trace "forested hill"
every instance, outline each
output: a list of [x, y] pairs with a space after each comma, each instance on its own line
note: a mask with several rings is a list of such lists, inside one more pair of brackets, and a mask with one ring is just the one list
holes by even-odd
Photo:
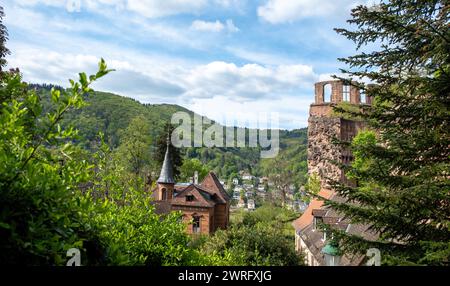
[[[88, 150], [98, 142], [98, 133], [103, 132], [107, 143], [114, 149], [120, 145], [122, 131], [126, 129], [133, 118], [141, 116], [147, 119], [150, 126], [151, 142], [155, 143], [155, 138], [162, 133], [166, 123], [170, 121], [172, 114], [179, 111], [184, 111], [193, 116], [193, 112], [181, 106], [168, 104], [143, 104], [133, 99], [106, 92], [95, 91], [86, 98], [87, 106], [79, 110], [69, 112], [64, 118], [63, 125], [72, 126], [79, 130], [80, 139], [78, 143]], [[270, 175], [270, 168], [262, 168], [259, 148], [189, 148], [183, 151], [187, 158], [197, 158], [224, 179], [228, 179], [242, 170], [248, 170], [255, 175]], [[288, 131], [280, 130], [280, 145], [281, 149], [280, 156], [289, 163], [289, 168], [293, 171], [300, 171], [306, 174], [306, 149], [306, 129]], [[33, 84], [29, 86], [36, 89], [44, 103], [50, 103], [50, 91], [52, 87], [61, 88], [57, 86]], [[266, 164], [271, 164], [269, 159]], [[50, 104], [44, 104], [44, 106], [50, 106]]]

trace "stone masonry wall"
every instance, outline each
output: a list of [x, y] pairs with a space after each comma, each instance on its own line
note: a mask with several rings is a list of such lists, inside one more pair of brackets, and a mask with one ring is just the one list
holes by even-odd
[[308, 122], [308, 172], [310, 176], [314, 173], [319, 174], [322, 184], [322, 188], [327, 188], [327, 186], [325, 178], [331, 178], [334, 180], [341, 180], [341, 170], [330, 161], [331, 160], [340, 161], [341, 153], [340, 147], [335, 145], [332, 143], [333, 137], [340, 138], [340, 133], [341, 129], [340, 118], [324, 116], [318, 116], [310, 115]]

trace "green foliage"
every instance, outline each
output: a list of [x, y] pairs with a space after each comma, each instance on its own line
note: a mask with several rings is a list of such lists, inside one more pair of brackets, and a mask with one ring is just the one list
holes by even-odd
[[[66, 91], [52, 88], [50, 100], [45, 109], [37, 93], [22, 82], [20, 73], [2, 73], [0, 89], [1, 111], [0, 116], [1, 136], [0, 155], [0, 210], [0, 260], [2, 264], [39, 265], [65, 265], [67, 250], [74, 247], [82, 250], [82, 265], [182, 265], [201, 264], [202, 258], [196, 251], [188, 247], [189, 239], [185, 232], [185, 225], [179, 223], [180, 214], [172, 213], [162, 217], [155, 214], [150, 195], [145, 189], [143, 178], [129, 175], [128, 166], [116, 160], [113, 152], [100, 135], [100, 143], [96, 152], [92, 154], [72, 144], [76, 130], [62, 128], [60, 122], [70, 109], [85, 107], [84, 99], [91, 83], [109, 71], [102, 59], [97, 74], [88, 77], [81, 72], [79, 82], [71, 81], [71, 89]], [[145, 140], [146, 136], [133, 131], [140, 127], [138, 117], [124, 132], [134, 141]], [[149, 145], [145, 144], [124, 147], [137, 149]]]
[[150, 196], [141, 189], [135, 189], [131, 186], [124, 194], [109, 195], [109, 199], [105, 200], [99, 199], [88, 205], [91, 207], [85, 212], [83, 221], [96, 235], [95, 243], [102, 250], [100, 255], [91, 260], [91, 264], [112, 265], [188, 265], [192, 264], [193, 251], [188, 246], [189, 238], [185, 232], [185, 225], [179, 222], [180, 213], [170, 213], [162, 219], [154, 213], [154, 207], [151, 202]]
[[296, 218], [295, 214], [287, 210], [270, 206], [264, 206], [252, 212], [246, 212], [242, 217], [242, 221], [238, 221], [233, 224], [230, 229], [225, 231], [219, 230], [205, 242], [201, 247], [201, 251], [207, 255], [210, 264], [214, 265], [255, 266], [288, 266], [301, 265], [302, 261], [301, 257], [294, 251], [293, 244], [293, 230], [289, 222]]
[[40, 99], [33, 90], [28, 90], [26, 83], [21, 82], [21, 75], [17, 72], [1, 72], [0, 93], [0, 162], [0, 231], [0, 263], [37, 265], [52, 264], [63, 264], [66, 252], [70, 247], [82, 247], [84, 228], [80, 220], [80, 213], [84, 210], [79, 207], [79, 195], [76, 191], [79, 185], [87, 181], [91, 166], [85, 161], [73, 159], [78, 151], [69, 141], [76, 132], [72, 129], [63, 129], [60, 124], [62, 117], [68, 110], [84, 106], [83, 94], [90, 91], [89, 85], [94, 81], [110, 71], [102, 59], [99, 65], [99, 72], [88, 79], [82, 73], [78, 82], [71, 80], [71, 88], [66, 91], [51, 89], [52, 106], [48, 112], [44, 114]]
[[116, 156], [124, 165], [127, 170], [136, 175], [141, 175], [149, 172], [151, 161], [151, 139], [150, 130], [151, 128], [144, 116], [140, 115], [132, 119], [130, 123], [126, 129], [120, 132], [120, 144], [116, 151]]
[[279, 174], [284, 175], [283, 178], [288, 180], [281, 182], [286, 182], [289, 184], [293, 184], [298, 187], [305, 184], [307, 180], [307, 128], [290, 131], [280, 131], [280, 152], [277, 157], [269, 159], [262, 159], [258, 166], [258, 170], [261, 175], [269, 177], [274, 181]]
[[306, 185], [305, 186], [305, 190], [307, 193], [307, 195], [303, 198], [302, 198], [305, 202], [309, 202], [311, 198], [319, 193], [321, 189], [321, 182], [320, 178], [317, 173], [310, 174], [312, 175], [308, 177], [308, 181]]
[[203, 180], [209, 172], [208, 168], [197, 159], [184, 159], [183, 162], [182, 166], [180, 168], [180, 180], [184, 182], [190, 182], [194, 176], [195, 171], [199, 172], [198, 173], [198, 176], [199, 182]]
[[[79, 136], [73, 141], [92, 151], [98, 143], [97, 132], [104, 133], [105, 140], [111, 147], [116, 148], [120, 145], [121, 140], [125, 140], [123, 130], [127, 129], [134, 117], [142, 117], [151, 126], [150, 133], [151, 151], [153, 160], [151, 170], [157, 173], [160, 166], [156, 163], [163, 159], [164, 153], [157, 155], [163, 158], [155, 158], [154, 153], [158, 152], [161, 141], [166, 143], [167, 125], [173, 113], [183, 111], [193, 116], [192, 112], [176, 105], [160, 104], [141, 104], [133, 99], [99, 91], [95, 91], [92, 96], [85, 99], [87, 105], [82, 109], [69, 111], [60, 125], [64, 128], [72, 127], [79, 130]], [[210, 170], [214, 171], [221, 179], [228, 180], [242, 170], [250, 171], [255, 175], [268, 175], [270, 171], [270, 160], [261, 160], [259, 148], [222, 148], [190, 147], [183, 151], [182, 158], [198, 159]], [[280, 130], [280, 155], [290, 163], [286, 166], [293, 172], [295, 184], [301, 185], [306, 182], [307, 165], [306, 160], [307, 156], [306, 147], [306, 129], [289, 131]], [[44, 111], [51, 102], [48, 85], [33, 85], [44, 102]]]
[[[242, 218], [242, 224], [250, 226], [256, 224], [260, 222], [262, 223], [271, 224], [275, 227], [276, 225], [280, 229], [287, 227], [288, 232], [292, 229], [289, 223], [295, 219], [299, 216], [297, 213], [288, 209], [268, 204], [265, 204], [251, 212], [246, 212]], [[284, 224], [288, 223], [287, 225]]]
[[2, 6], [0, 6], [0, 72], [1, 72], [3, 67], [6, 66], [6, 61], [5, 57], [11, 52], [9, 50], [5, 45], [8, 38], [8, 33], [6, 28], [3, 23], [4, 12]]
[[[450, 258], [450, 194], [449, 190], [450, 146], [449, 122], [450, 74], [450, 36], [448, 27], [449, 7], [447, 1], [408, 1], [393, 0], [383, 2], [372, 8], [359, 6], [352, 11], [353, 18], [348, 22], [357, 26], [355, 30], [337, 29], [337, 31], [356, 43], [357, 47], [376, 42], [380, 44], [375, 51], [361, 53], [341, 60], [350, 65], [350, 70], [343, 70], [350, 77], [365, 77], [377, 85], [371, 86], [358, 83], [374, 100], [372, 106], [365, 106], [360, 114], [350, 114], [366, 119], [372, 131], [364, 132], [354, 139], [351, 148], [355, 156], [355, 161], [346, 172], [359, 184], [355, 187], [334, 182], [334, 189], [352, 203], [339, 203], [330, 201], [326, 202], [353, 221], [370, 225], [372, 229], [380, 234], [379, 240], [375, 242], [344, 233], [335, 232], [343, 248], [348, 251], [364, 253], [368, 247], [378, 247], [386, 264], [448, 265]], [[341, 108], [337, 108], [337, 112], [346, 112]]]

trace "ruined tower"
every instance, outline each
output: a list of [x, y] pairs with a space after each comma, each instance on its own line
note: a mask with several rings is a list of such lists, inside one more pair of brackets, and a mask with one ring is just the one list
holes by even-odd
[[346, 164], [351, 162], [353, 158], [349, 151], [332, 143], [333, 138], [339, 139], [345, 141], [349, 141], [355, 136], [358, 131], [364, 127], [364, 123], [345, 119], [333, 114], [333, 107], [341, 102], [346, 102], [357, 105], [364, 104], [371, 104], [371, 99], [367, 97], [356, 87], [352, 85], [348, 85], [339, 80], [319, 82], [315, 84], [315, 101], [310, 107], [310, 112], [308, 122], [308, 171], [309, 175], [316, 173], [321, 180], [322, 188], [328, 188], [326, 181], [326, 177], [336, 180], [345, 180], [343, 173], [337, 166], [330, 161], [338, 161]]

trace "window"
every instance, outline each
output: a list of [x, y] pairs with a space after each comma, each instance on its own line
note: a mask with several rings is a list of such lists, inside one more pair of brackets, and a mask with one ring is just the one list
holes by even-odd
[[167, 200], [167, 191], [164, 187], [162, 190], [162, 200]]
[[194, 201], [194, 196], [192, 195], [187, 195], [186, 197], [186, 201], [190, 202]]
[[323, 221], [321, 217], [314, 217], [313, 222], [313, 230], [316, 230], [321, 222]]
[[331, 84], [325, 84], [323, 87], [323, 101], [326, 102], [331, 102], [332, 89]]
[[350, 86], [348, 85], [343, 85], [343, 101], [345, 101], [349, 102], [350, 100]]
[[365, 90], [363, 89], [361, 89], [360, 92], [360, 103], [367, 103]]
[[195, 233], [200, 233], [200, 217], [196, 216], [194, 216], [193, 219], [193, 226], [192, 224], [193, 230], [192, 228], [194, 234]]

